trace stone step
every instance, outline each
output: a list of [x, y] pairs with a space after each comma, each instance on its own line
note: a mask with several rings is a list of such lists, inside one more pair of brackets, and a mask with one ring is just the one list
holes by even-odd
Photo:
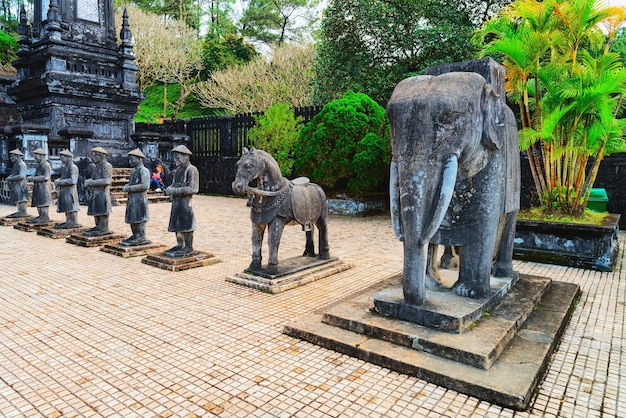
[[[440, 356], [478, 368], [489, 369], [498, 358], [549, 288], [551, 283], [550, 279], [539, 277], [526, 276], [526, 280], [515, 284], [501, 300], [487, 310], [482, 310], [467, 331], [456, 334], [427, 326], [421, 326], [411, 322], [391, 319], [374, 312], [364, 312], [360, 307], [368, 304], [371, 309], [371, 295], [363, 295], [354, 299], [353, 303], [358, 303], [359, 307], [340, 305], [326, 311], [322, 319], [324, 323], [349, 330], [366, 330], [367, 334], [373, 337], [429, 353], [436, 353]], [[463, 298], [450, 291], [429, 291], [429, 300], [427, 305], [443, 305], [447, 309], [461, 313], [467, 306], [475, 310], [482, 304], [478, 301]], [[395, 290], [402, 296], [401, 276], [397, 276], [386, 283], [386, 290]], [[494, 287], [492, 278], [493, 294], [497, 291]], [[389, 326], [393, 320], [394, 326]]]
[[[405, 373], [471, 396], [507, 407], [521, 410], [527, 407], [539, 382], [542, 378], [554, 350], [568, 322], [580, 291], [577, 284], [552, 281], [544, 296], [533, 308], [528, 318], [513, 334], [509, 343], [489, 369], [480, 368], [448, 358], [437, 351], [423, 351], [396, 341], [388, 341], [371, 334], [370, 321], [378, 322], [377, 326], [391, 333], [397, 328], [411, 329], [418, 341], [426, 332], [423, 326], [381, 316], [369, 311], [369, 298], [381, 289], [381, 283], [349, 297], [333, 305], [293, 321], [284, 326], [283, 333], [364, 360], [401, 373]], [[488, 328], [500, 322], [510, 322], [509, 313], [519, 309], [515, 305], [528, 296], [523, 288], [530, 289], [545, 279], [523, 275], [512, 290], [517, 292], [516, 300], [504, 298], [495, 315], [485, 317], [466, 333], [462, 334], [439, 332], [438, 338], [458, 339], [459, 342], [444, 345], [458, 345], [471, 334], [476, 346], [485, 345], [488, 352], [498, 344], [492, 340], [492, 333]], [[340, 309], [354, 313], [346, 316], [358, 318], [356, 323], [348, 329], [324, 323], [324, 314]], [[396, 335], [406, 335], [403, 331]]]
[[[111, 195], [117, 204], [122, 205], [127, 204], [127, 193], [123, 192], [122, 189], [124, 185], [128, 184], [130, 174], [132, 170], [131, 168], [113, 168], [112, 173]], [[149, 190], [147, 194], [149, 203], [153, 203], [170, 202], [169, 197], [165, 195], [162, 191], [160, 192]]]

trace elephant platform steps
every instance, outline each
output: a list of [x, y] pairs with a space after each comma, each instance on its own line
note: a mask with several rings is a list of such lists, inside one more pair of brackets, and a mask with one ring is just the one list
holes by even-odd
[[112, 243], [106, 244], [99, 250], [108, 253], [125, 258], [141, 256], [162, 252], [167, 248], [165, 244], [159, 243], [151, 243], [142, 245], [126, 246], [122, 245], [118, 243]]
[[370, 310], [372, 297], [383, 289], [399, 285], [400, 275], [389, 279], [316, 312], [293, 321], [284, 327], [284, 333], [342, 353], [356, 357], [402, 373], [413, 375], [439, 385], [507, 407], [522, 410], [527, 407], [568, 322], [579, 292], [578, 285], [553, 281], [541, 277], [522, 275], [506, 296], [463, 333], [447, 332], [405, 321], [385, 317]]
[[192, 255], [181, 257], [173, 257], [167, 256], [162, 253], [154, 254], [150, 254], [141, 260], [142, 263], [170, 271], [181, 271], [199, 267], [203, 267], [221, 262], [221, 260], [210, 253], [201, 251], [197, 251]]
[[327, 260], [321, 260], [315, 257], [307, 257], [301, 256], [280, 261], [276, 272], [270, 273], [265, 270], [246, 270], [242, 273], [237, 273], [226, 278], [227, 281], [255, 288], [270, 293], [279, 293], [305, 284], [310, 283], [352, 268], [352, 264], [344, 262], [336, 258], [332, 258]]

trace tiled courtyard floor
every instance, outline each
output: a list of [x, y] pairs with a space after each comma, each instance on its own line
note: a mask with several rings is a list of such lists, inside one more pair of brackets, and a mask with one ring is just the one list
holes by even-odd
[[[557, 280], [578, 283], [584, 292], [530, 410], [519, 413], [283, 335], [282, 324], [402, 271], [402, 245], [393, 237], [388, 216], [349, 218], [332, 216], [329, 223], [331, 254], [356, 265], [343, 273], [279, 294], [269, 294], [224, 281], [225, 277], [246, 268], [250, 261], [250, 222], [245, 200], [225, 197], [196, 196], [193, 201], [198, 223], [194, 248], [214, 253], [222, 263], [181, 272], [170, 272], [142, 264], [138, 258], [124, 258], [7, 227], [0, 229], [0, 417], [440, 417], [626, 417], [626, 347], [625, 338], [626, 273], [623, 269], [624, 234], [620, 236], [622, 248], [616, 272], [606, 273], [517, 261], [514, 266], [522, 273], [547, 276]], [[167, 232], [170, 204], [152, 204], [147, 238], [174, 246], [174, 234]], [[298, 226], [287, 227], [281, 244], [280, 259], [301, 254], [305, 237]], [[122, 207], [115, 207], [111, 219], [112, 230], [130, 235]], [[84, 226], [94, 225], [83, 206], [78, 217]], [[0, 205], [0, 217], [13, 212], [14, 206]], [[60, 221], [64, 215], [53, 213], [54, 219]]]

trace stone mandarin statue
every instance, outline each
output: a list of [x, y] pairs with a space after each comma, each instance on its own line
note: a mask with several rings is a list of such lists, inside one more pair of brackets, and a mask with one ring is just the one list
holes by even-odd
[[168, 232], [176, 232], [177, 245], [166, 251], [164, 255], [172, 257], [184, 257], [194, 254], [193, 247], [193, 235], [196, 225], [195, 218], [191, 202], [193, 195], [199, 192], [199, 174], [197, 168], [190, 163], [190, 157], [192, 153], [185, 145], [179, 145], [172, 150], [172, 154], [176, 165], [172, 184], [166, 188], [165, 193], [172, 198], [172, 204]]
[[77, 189], [77, 185], [79, 176], [79, 170], [73, 161], [73, 154], [68, 150], [64, 150], [59, 153], [63, 165], [60, 172], [60, 178], [56, 179], [54, 182], [58, 192], [57, 213], [65, 213], [66, 221], [55, 225], [54, 228], [61, 229], [70, 229], [79, 227], [77, 216], [79, 209], [79, 201]]
[[112, 166], [106, 159], [107, 151], [101, 147], [96, 147], [92, 149], [92, 156], [95, 166], [93, 177], [89, 179], [85, 180], [85, 186], [89, 188], [91, 192], [91, 197], [88, 203], [88, 216], [94, 216], [95, 226], [84, 232], [84, 236], [101, 236], [111, 234], [109, 227], [109, 216], [112, 207], [110, 195], [110, 186], [112, 182]]
[[121, 245], [128, 246], [134, 246], [151, 244], [146, 238], [146, 225], [149, 218], [149, 211], [147, 195], [147, 191], [150, 185], [150, 172], [144, 165], [145, 156], [138, 148], [129, 152], [128, 156], [130, 164], [133, 168], [130, 175], [128, 184], [124, 185], [122, 190], [128, 194], [125, 216], [125, 222], [131, 226], [132, 235], [120, 242]]
[[33, 182], [33, 189], [31, 206], [36, 207], [38, 211], [38, 216], [27, 221], [29, 223], [46, 223], [50, 221], [49, 214], [49, 208], [52, 204], [51, 185], [51, 165], [46, 159], [46, 152], [40, 148], [33, 151], [34, 159], [38, 163], [33, 176], [28, 176], [28, 181]]
[[23, 160], [23, 153], [18, 149], [10, 151], [10, 159], [13, 164], [12, 173], [6, 179], [9, 184], [12, 200], [17, 207], [17, 212], [14, 213], [7, 216], [7, 218], [20, 218], [27, 217], [28, 215], [26, 208], [29, 198], [27, 184], [27, 167]]

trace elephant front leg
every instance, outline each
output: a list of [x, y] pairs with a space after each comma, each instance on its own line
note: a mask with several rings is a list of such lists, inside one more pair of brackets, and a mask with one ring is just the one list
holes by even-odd
[[253, 270], [259, 271], [262, 267], [261, 263], [262, 259], [261, 251], [263, 238], [266, 225], [264, 224], [252, 224], [252, 261], [248, 269]]
[[404, 245], [404, 266], [402, 284], [405, 303], [413, 305], [422, 305], [427, 299], [425, 285], [426, 266], [427, 262], [428, 243], [420, 244], [411, 240], [410, 238], [405, 236]]
[[268, 242], [269, 256], [267, 268], [267, 272], [274, 275], [277, 271], [278, 259], [278, 251], [281, 239], [285, 224], [284, 220], [278, 217], [272, 220], [268, 226]]

